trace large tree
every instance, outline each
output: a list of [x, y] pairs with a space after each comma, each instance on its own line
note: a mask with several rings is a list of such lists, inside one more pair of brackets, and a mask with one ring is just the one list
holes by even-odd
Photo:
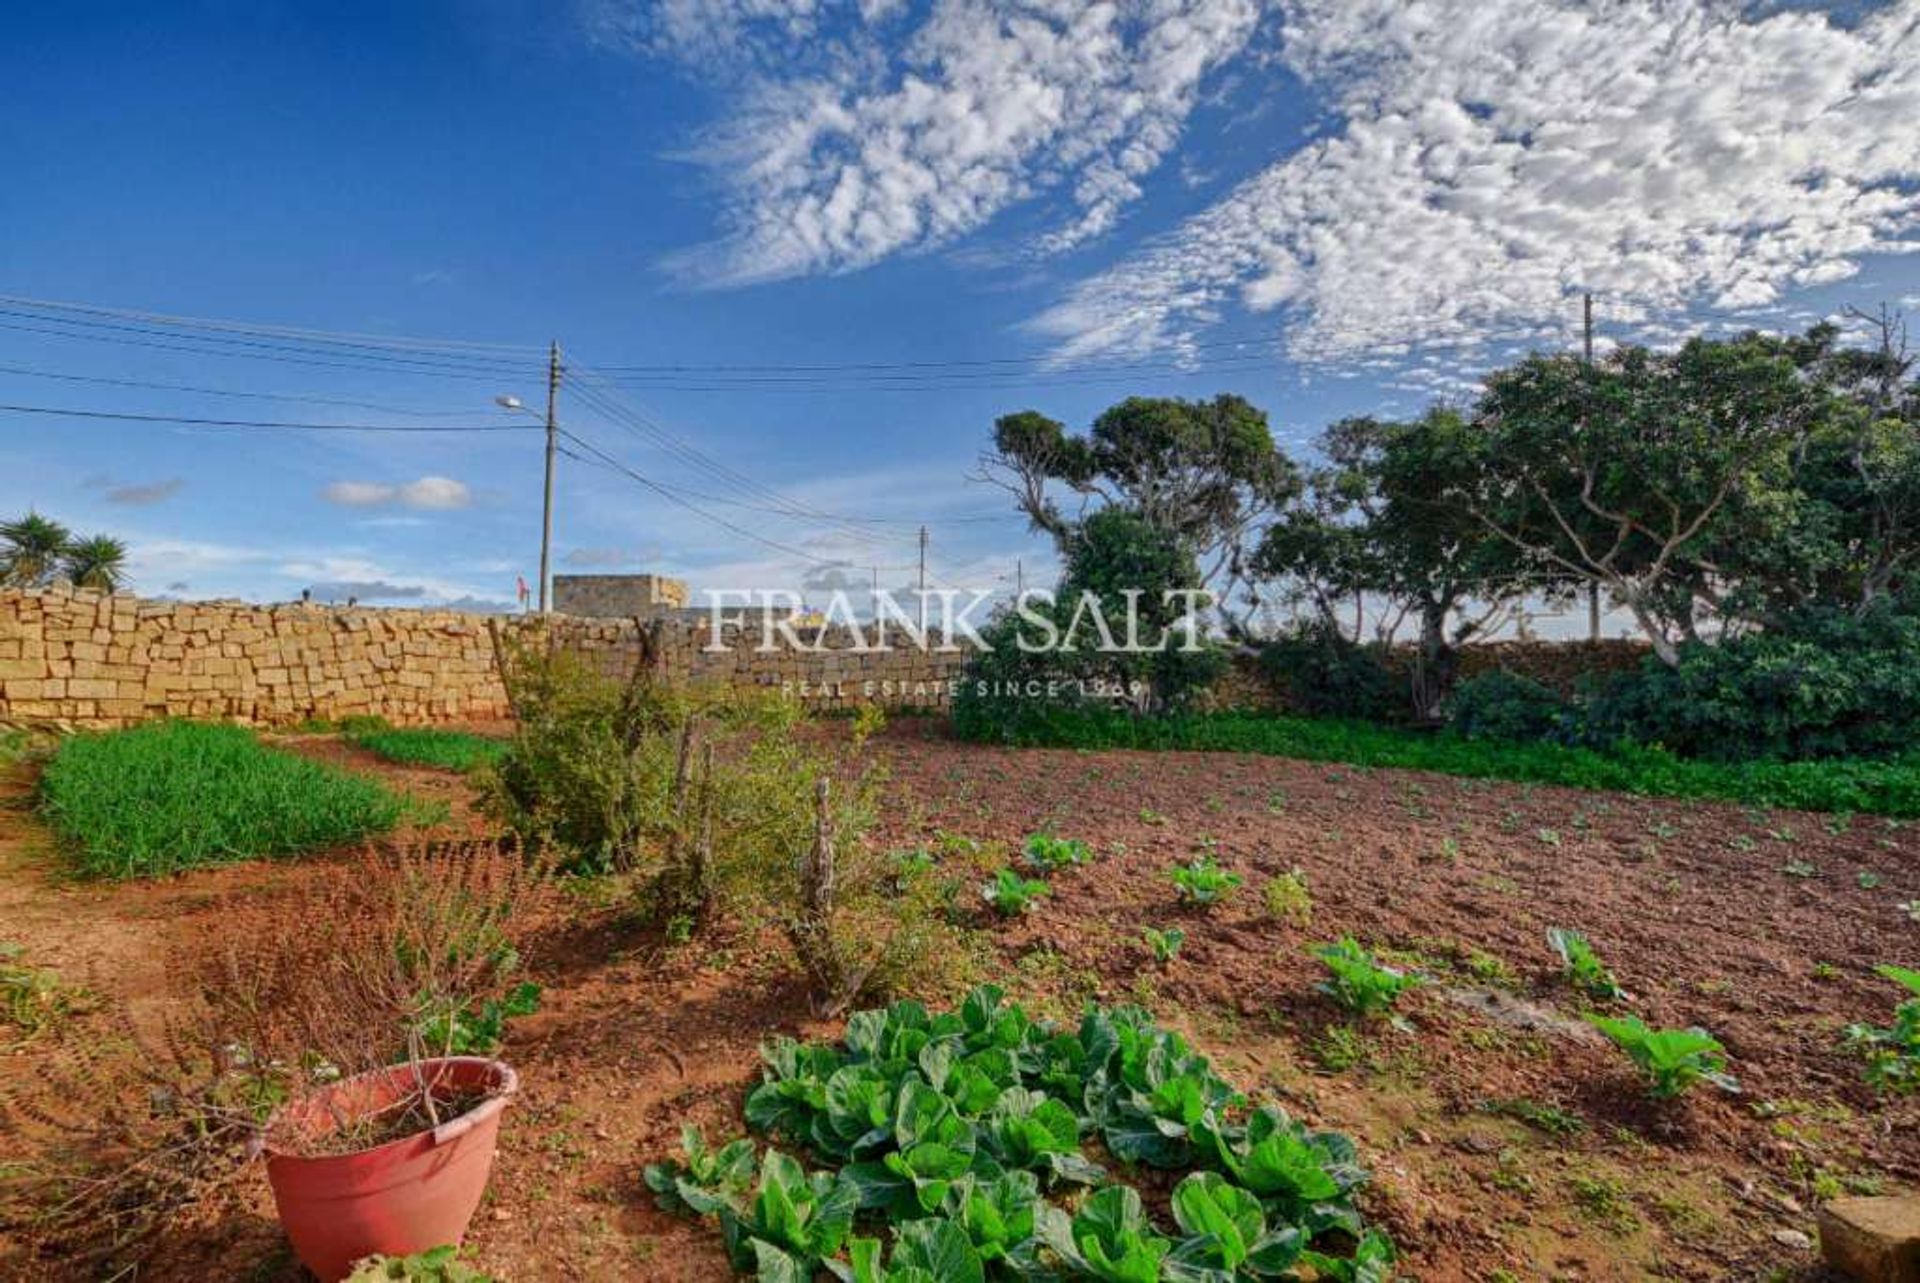
[[1491, 537], [1480, 520], [1446, 495], [1472, 484], [1489, 463], [1480, 432], [1457, 411], [1437, 407], [1415, 421], [1397, 422], [1361, 416], [1334, 423], [1317, 442], [1324, 463], [1310, 471], [1303, 495], [1266, 530], [1254, 566], [1312, 604], [1324, 627], [1345, 633], [1344, 615], [1353, 609], [1352, 640], [1360, 642], [1364, 601], [1374, 602], [1382, 640], [1391, 640], [1403, 620], [1412, 619], [1418, 636], [1411, 669], [1411, 701], [1416, 717], [1434, 717], [1454, 678], [1458, 647], [1478, 633], [1502, 608], [1527, 589], [1550, 590], [1553, 585], [1511, 543]]
[[1275, 445], [1264, 413], [1241, 397], [1225, 393], [1205, 402], [1170, 398], [1129, 398], [1098, 415], [1085, 435], [1070, 434], [1063, 423], [1031, 410], [1005, 415], [995, 422], [992, 451], [983, 457], [983, 475], [1010, 491], [1035, 528], [1050, 534], [1065, 561], [1087, 516], [1103, 507], [1120, 507], [1180, 542], [1195, 560], [1201, 582], [1224, 605], [1247, 583], [1249, 550], [1261, 524], [1299, 491], [1298, 470]]
[[1667, 354], [1629, 346], [1592, 367], [1570, 357], [1535, 355], [1491, 377], [1475, 418], [1487, 467], [1448, 481], [1445, 496], [1535, 568], [1601, 589], [1629, 610], [1663, 662], [1675, 664], [1680, 642], [1700, 639], [1703, 625], [1744, 618], [1724, 554], [1779, 534], [1780, 517], [1795, 504], [1793, 458], [1829, 405], [1822, 382], [1808, 376], [1791, 341], [1750, 334], [1728, 342], [1696, 339]]

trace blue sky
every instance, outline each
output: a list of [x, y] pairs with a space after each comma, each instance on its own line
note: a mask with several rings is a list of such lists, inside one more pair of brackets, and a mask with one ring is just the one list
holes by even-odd
[[[1032, 406], [1078, 426], [1121, 395], [1242, 393], [1266, 408], [1290, 449], [1343, 412], [1416, 410], [1520, 347], [1574, 342], [1580, 289], [1597, 292], [1603, 337], [1663, 341], [1697, 326], [1798, 326], [1848, 305], [1919, 300], [1920, 0], [1839, 10], [1630, 2], [1608, 7], [1499, 0], [1120, 0], [1102, 5], [986, 0], [615, 0], [296, 4], [182, 3], [33, 6], [9, 16], [0, 117], [0, 294], [265, 325], [494, 344], [431, 374], [382, 361], [293, 361], [301, 342], [252, 349], [186, 329], [0, 303], [0, 403], [185, 417], [500, 426], [496, 393], [540, 401], [540, 345], [557, 338], [601, 392], [561, 398], [568, 427], [726, 526], [606, 469], [561, 461], [557, 570], [659, 569], [711, 587], [910, 581], [917, 523], [929, 524], [937, 579], [982, 587], [1049, 573], [1050, 557], [995, 490], [966, 480], [995, 415]], [[393, 602], [505, 602], [537, 563], [538, 433], [304, 433], [0, 413], [0, 514], [32, 508], [130, 540], [138, 591], [285, 599], [310, 586]], [[621, 373], [618, 366], [760, 367]]]

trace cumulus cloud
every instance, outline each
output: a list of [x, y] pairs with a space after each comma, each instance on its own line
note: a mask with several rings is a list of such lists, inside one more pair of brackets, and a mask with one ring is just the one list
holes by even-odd
[[[731, 193], [728, 235], [670, 261], [683, 276], [706, 284], [740, 284], [812, 273], [855, 271], [896, 253], [933, 247], [973, 230], [1016, 203], [1053, 189], [1064, 189], [1071, 212], [1037, 247], [1061, 251], [1109, 229], [1177, 142], [1207, 73], [1246, 46], [1258, 26], [1263, 0], [1119, 0], [1094, 5], [1068, 0], [936, 0], [905, 40], [882, 41], [858, 24], [834, 26], [838, 40], [817, 39], [838, 4], [761, 0], [684, 0], [651, 8], [632, 39], [650, 49], [711, 63], [723, 47], [757, 49], [769, 38], [816, 53], [754, 78], [736, 115], [710, 135], [693, 156], [711, 166]], [[864, 22], [897, 21], [898, 4], [859, 5]]]
[[183, 478], [171, 478], [147, 483], [140, 483], [117, 486], [108, 490], [105, 497], [108, 502], [128, 506], [144, 506], [162, 502], [179, 492], [186, 485]]
[[1391, 358], [1417, 343], [1465, 343], [1561, 332], [1582, 289], [1606, 299], [1613, 320], [1655, 326], [1690, 305], [1742, 311], [1773, 305], [1786, 291], [1848, 278], [1866, 254], [1920, 249], [1920, 0], [1897, 0], [1846, 26], [1814, 12], [1754, 13], [1696, 0], [1627, 0], [1605, 5], [1542, 0], [1294, 0], [1286, 6], [1284, 61], [1332, 106], [1332, 128], [1173, 232], [1077, 287], [1034, 323], [1065, 362], [1096, 355], [1196, 350], [1197, 333], [1235, 306], [1284, 316], [1289, 353], [1302, 361]]
[[388, 483], [347, 480], [333, 482], [324, 489], [323, 495], [330, 502], [347, 507], [372, 507], [394, 505], [427, 510], [453, 510], [468, 507], [473, 499], [469, 485], [451, 478], [429, 475], [404, 483]]

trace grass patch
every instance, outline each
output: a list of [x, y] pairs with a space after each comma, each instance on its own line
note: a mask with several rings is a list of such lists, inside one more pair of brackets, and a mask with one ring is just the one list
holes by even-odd
[[351, 744], [397, 763], [466, 772], [498, 760], [508, 748], [507, 741], [467, 732], [428, 728], [395, 728], [382, 726], [348, 729], [344, 737]]
[[77, 735], [64, 741], [45, 767], [41, 782], [41, 808], [80, 870], [87, 876], [114, 878], [162, 875], [197, 866], [318, 849], [353, 842], [391, 829], [405, 819], [432, 820], [432, 809], [386, 790], [377, 783], [264, 744], [242, 727], [164, 720], [122, 731]]
[[1144, 718], [1100, 710], [1044, 709], [985, 737], [1024, 746], [1231, 751], [1376, 767], [1416, 769], [1470, 777], [1544, 783], [1629, 794], [1727, 800], [1768, 807], [1920, 817], [1920, 752], [1893, 758], [1721, 763], [1684, 759], [1657, 749], [1626, 746], [1607, 752], [1556, 745], [1494, 742], [1345, 721], [1243, 713], [1217, 713]]

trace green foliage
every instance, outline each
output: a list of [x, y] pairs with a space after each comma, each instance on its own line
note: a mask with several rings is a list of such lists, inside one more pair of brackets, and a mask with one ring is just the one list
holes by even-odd
[[1381, 1015], [1390, 1010], [1402, 994], [1419, 983], [1417, 977], [1380, 963], [1351, 936], [1343, 936], [1339, 941], [1317, 947], [1309, 952], [1327, 967], [1331, 975], [1317, 987], [1347, 1010], [1365, 1016]]
[[739, 1205], [754, 1184], [755, 1150], [752, 1140], [740, 1137], [715, 1150], [709, 1148], [702, 1131], [689, 1123], [681, 1128], [682, 1146], [685, 1162], [667, 1161], [646, 1165], [642, 1177], [663, 1210], [701, 1215], [717, 1214], [724, 1207]]
[[1718, 642], [1682, 646], [1672, 667], [1650, 658], [1638, 671], [1613, 678], [1585, 712], [1581, 734], [1592, 743], [1608, 743], [1622, 739], [1660, 745], [1682, 756], [1717, 761], [1764, 759], [1796, 760], [1896, 753], [1909, 748], [1920, 733], [1920, 615], [1897, 613], [1885, 605], [1871, 610], [1804, 609], [1776, 619], [1770, 628]]
[[497, 762], [508, 750], [508, 741], [472, 733], [431, 728], [395, 728], [377, 723], [350, 725], [343, 737], [350, 743], [393, 762], [466, 772]]
[[1649, 1094], [1658, 1101], [1677, 1098], [1702, 1080], [1731, 1093], [1739, 1091], [1737, 1081], [1725, 1071], [1725, 1048], [1703, 1029], [1654, 1030], [1635, 1016], [1612, 1017], [1588, 1013], [1585, 1018], [1620, 1047], [1649, 1080]]
[[375, 782], [263, 744], [248, 730], [235, 726], [161, 720], [126, 730], [76, 735], [64, 740], [45, 768], [41, 782], [41, 808], [83, 874], [100, 877], [160, 876], [207, 864], [295, 853], [354, 843], [411, 819], [434, 819], [433, 811], [387, 791]]
[[1267, 640], [1260, 649], [1259, 663], [1262, 676], [1288, 710], [1312, 716], [1386, 720], [1397, 714], [1405, 704], [1400, 683], [1386, 667], [1376, 648], [1358, 644], [1327, 624], [1316, 624]]
[[1555, 927], [1547, 931], [1547, 941], [1561, 959], [1565, 978], [1575, 989], [1591, 998], [1601, 1001], [1612, 1001], [1623, 997], [1623, 992], [1611, 970], [1604, 964], [1585, 937], [1577, 932]]
[[1312, 924], [1313, 903], [1305, 872], [1301, 869], [1295, 868], [1287, 872], [1272, 876], [1264, 886], [1262, 896], [1266, 911], [1273, 918], [1303, 928]]
[[1877, 974], [1905, 988], [1912, 995], [1896, 1006], [1892, 1026], [1880, 1028], [1861, 1023], [1849, 1026], [1845, 1034], [1846, 1044], [1866, 1059], [1865, 1079], [1877, 1090], [1897, 1094], [1909, 1093], [1920, 1087], [1920, 972], [1888, 964], [1875, 967]]
[[1048, 833], [1038, 833], [1029, 836], [1024, 844], [1023, 855], [1028, 864], [1044, 873], [1049, 873], [1091, 862], [1095, 856], [1085, 841], [1077, 839], [1067, 839]]
[[23, 588], [43, 587], [62, 580], [80, 588], [110, 592], [118, 590], [124, 581], [127, 547], [122, 541], [103, 534], [76, 538], [64, 525], [30, 511], [24, 516], [0, 523], [0, 587]]
[[1776, 808], [1920, 817], [1920, 751], [1889, 759], [1724, 763], [1683, 759], [1660, 749], [1620, 746], [1606, 751], [1549, 744], [1515, 744], [1374, 726], [1362, 723], [1233, 712], [1142, 718], [1088, 710], [1032, 710], [1006, 731], [1009, 741], [1019, 745], [1263, 753], [1305, 760], [1422, 770], [1472, 777], [1543, 783], [1638, 795], [1720, 799]]
[[1184, 942], [1185, 932], [1178, 927], [1161, 929], [1150, 926], [1143, 929], [1143, 939], [1151, 951], [1156, 962], [1164, 966], [1170, 964], [1177, 956]]
[[403, 1257], [377, 1255], [358, 1262], [344, 1283], [383, 1283], [388, 1280], [406, 1283], [493, 1283], [491, 1277], [463, 1263], [459, 1258], [460, 1249], [453, 1245], [445, 1245]]
[[1571, 714], [1567, 701], [1545, 685], [1530, 678], [1503, 670], [1494, 670], [1459, 683], [1446, 702], [1448, 726], [1457, 734], [1468, 739], [1487, 739], [1518, 742], [1559, 740]]
[[84, 991], [65, 985], [53, 970], [31, 966], [20, 961], [21, 948], [10, 942], [0, 941], [0, 1024], [10, 1025], [17, 1034], [10, 1042], [0, 1041], [0, 1049], [15, 1048], [34, 1039], [90, 1004]]
[[1185, 865], [1176, 866], [1168, 871], [1169, 880], [1173, 883], [1181, 900], [1200, 906], [1210, 906], [1224, 899], [1244, 882], [1242, 875], [1221, 868], [1210, 853], [1195, 858]]
[[1001, 868], [982, 888], [982, 896], [1002, 917], [1014, 917], [1032, 911], [1038, 899], [1051, 893], [1051, 887], [1042, 879], [1027, 879], [1011, 868]]
[[[854, 1014], [839, 1045], [778, 1040], [763, 1048], [764, 1077], [748, 1098], [745, 1115], [754, 1131], [790, 1142], [839, 1170], [806, 1175], [798, 1161], [782, 1157], [751, 1190], [752, 1142], [743, 1139], [715, 1152], [694, 1132], [683, 1137], [688, 1162], [654, 1164], [646, 1179], [665, 1207], [719, 1217], [737, 1267], [786, 1283], [821, 1267], [851, 1283], [939, 1283], [986, 1278], [1208, 1283], [1288, 1277], [1293, 1266], [1311, 1264], [1321, 1277], [1377, 1279], [1384, 1241], [1365, 1229], [1351, 1199], [1365, 1178], [1345, 1137], [1308, 1130], [1271, 1105], [1245, 1115], [1245, 1102], [1179, 1034], [1156, 1027], [1140, 1009], [1088, 1007], [1076, 1030], [1035, 1019], [993, 987], [981, 987], [953, 1011], [934, 1013], [912, 1001]], [[1157, 1227], [1135, 1187], [1114, 1180], [1087, 1152], [1096, 1141], [1112, 1158], [1183, 1173], [1173, 1191], [1171, 1228]], [[782, 1217], [766, 1206], [775, 1191], [804, 1212]], [[828, 1246], [838, 1238], [847, 1243], [844, 1260]]]
[[538, 1010], [542, 988], [533, 982], [521, 982], [501, 998], [487, 998], [475, 1003], [464, 998], [455, 1000], [429, 1015], [418, 1028], [421, 1041], [437, 1055], [487, 1055], [499, 1050], [507, 1020], [532, 1014]]

